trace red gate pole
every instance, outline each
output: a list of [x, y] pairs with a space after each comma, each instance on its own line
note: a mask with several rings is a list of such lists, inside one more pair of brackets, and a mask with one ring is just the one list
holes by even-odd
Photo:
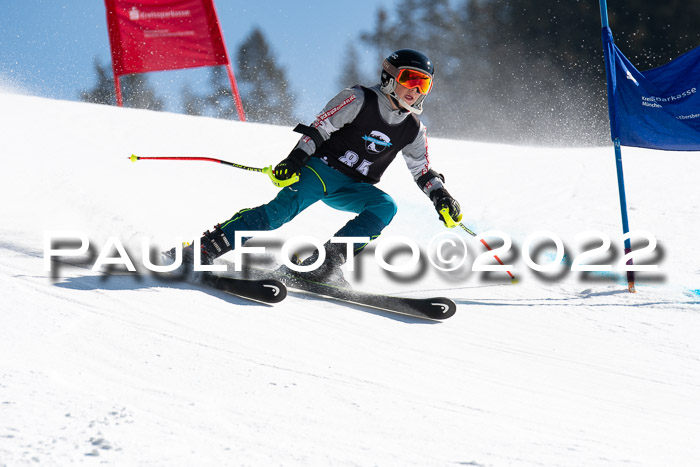
[[118, 75], [114, 74], [115, 93], [116, 97], [116, 101], [118, 106], [121, 107], [123, 106], [123, 101], [120, 83], [119, 79], [121, 78]]
[[232, 93], [234, 98], [239, 120], [245, 122], [246, 119], [240, 95], [238, 89], [230, 60], [227, 66], [226, 66], [230, 83], [231, 85]]

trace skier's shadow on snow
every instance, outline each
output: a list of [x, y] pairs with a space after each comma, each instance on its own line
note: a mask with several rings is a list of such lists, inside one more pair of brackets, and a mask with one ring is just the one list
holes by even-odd
[[[175, 278], [161, 277], [155, 274], [128, 273], [123, 271], [112, 271], [98, 275], [82, 276], [63, 279], [55, 278], [54, 286], [74, 290], [86, 291], [99, 290], [121, 291], [126, 290], [135, 290], [159, 288], [168, 288], [186, 290], [197, 290], [221, 299], [235, 305], [272, 307], [274, 305], [246, 299], [202, 285], [185, 283]], [[351, 303], [343, 302], [344, 306], [380, 316], [397, 321], [408, 323], [437, 324], [437, 321], [427, 320], [385, 311]], [[299, 291], [291, 291], [293, 295], [314, 301], [334, 301], [333, 299], [317, 297]]]
[[257, 302], [230, 294], [226, 292], [202, 285], [184, 282], [180, 277], [168, 277], [158, 274], [132, 273], [111, 269], [98, 275], [81, 276], [62, 279], [53, 277], [54, 286], [68, 289], [85, 291], [98, 290], [108, 290], [112, 291], [163, 288], [186, 290], [196, 290], [218, 298], [235, 305], [256, 306], [273, 306], [262, 302]]

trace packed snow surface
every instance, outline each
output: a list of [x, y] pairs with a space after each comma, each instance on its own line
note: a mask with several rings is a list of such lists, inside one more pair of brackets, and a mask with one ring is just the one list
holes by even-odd
[[[0, 146], [4, 163], [0, 173], [0, 465], [48, 464], [183, 465], [503, 466], [698, 465], [700, 450], [700, 266], [697, 236], [700, 231], [700, 155], [622, 148], [631, 229], [639, 249], [656, 239], [657, 247], [634, 262], [658, 266], [658, 271], [637, 273], [637, 294], [628, 293], [624, 274], [616, 270], [622, 256], [620, 212], [612, 147], [580, 149], [508, 146], [431, 138], [431, 165], [446, 176], [448, 189], [462, 204], [465, 225], [475, 232], [501, 231], [514, 245], [500, 256], [520, 282], [513, 284], [506, 272], [472, 272], [473, 260], [486, 249], [464, 231], [444, 229], [429, 201], [415, 185], [399, 156], [378, 186], [397, 199], [397, 218], [346, 274], [356, 288], [409, 296], [449, 296], [459, 305], [455, 316], [443, 322], [428, 322], [293, 292], [277, 306], [259, 304], [206, 288], [158, 280], [144, 270], [142, 241], [163, 249], [193, 238], [242, 209], [266, 203], [278, 190], [263, 175], [205, 162], [128, 161], [128, 156], [208, 156], [260, 167], [279, 162], [299, 137], [290, 128], [52, 100], [0, 92]], [[251, 240], [266, 249], [266, 260], [279, 261], [279, 246], [305, 235], [323, 242], [352, 217], [319, 203], [270, 236]], [[399, 243], [408, 238], [420, 246], [421, 260], [415, 271], [387, 274], [375, 259], [380, 241]], [[439, 272], [426, 258], [431, 240], [444, 233], [466, 240], [468, 258], [456, 272]], [[527, 250], [537, 264], [553, 263], [557, 250], [542, 232], [561, 240], [566, 253], [553, 272], [538, 273], [524, 260], [527, 239], [543, 240]], [[602, 245], [604, 236], [611, 239], [611, 249], [587, 254], [585, 264], [613, 264], [613, 272], [571, 272], [572, 261]], [[49, 247], [77, 249], [80, 234], [90, 241], [88, 253], [45, 263]], [[98, 256], [120, 259], [119, 244], [142, 274], [131, 274], [120, 265], [91, 270]], [[410, 265], [411, 251], [405, 246], [386, 256], [391, 265]], [[56, 246], [50, 240], [57, 230], [75, 237]], [[446, 245], [442, 253], [455, 258], [459, 248]], [[492, 236], [492, 247], [504, 241]]]

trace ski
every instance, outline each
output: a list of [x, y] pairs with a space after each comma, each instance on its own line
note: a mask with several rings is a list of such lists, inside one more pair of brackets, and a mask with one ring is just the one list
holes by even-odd
[[287, 295], [287, 289], [284, 283], [273, 278], [246, 279], [240, 278], [234, 278], [207, 273], [202, 276], [202, 283], [222, 291], [244, 298], [267, 303], [277, 303], [283, 300]]
[[248, 271], [244, 272], [254, 278], [271, 277], [280, 281], [290, 288], [315, 295], [331, 298], [344, 302], [356, 304], [368, 307], [424, 319], [435, 320], [444, 320], [454, 315], [456, 311], [456, 305], [454, 301], [445, 297], [417, 298], [388, 295], [360, 291], [307, 280], [296, 276], [274, 271]]

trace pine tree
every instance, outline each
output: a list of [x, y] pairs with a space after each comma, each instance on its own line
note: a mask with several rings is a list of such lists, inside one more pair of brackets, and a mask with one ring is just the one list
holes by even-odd
[[340, 88], [345, 88], [357, 85], [363, 85], [374, 84], [374, 82], [369, 82], [365, 77], [359, 66], [360, 62], [360, 58], [358, 54], [357, 49], [353, 43], [349, 42], [347, 46], [343, 61], [344, 67], [340, 70], [340, 74], [338, 78], [338, 84]]
[[387, 11], [383, 8], [379, 7], [375, 15], [375, 23], [373, 29], [369, 32], [364, 32], [360, 34], [361, 41], [371, 48], [375, 50], [376, 56], [376, 63], [381, 64], [383, 59], [392, 51], [397, 49], [395, 41], [393, 38], [393, 33], [389, 31], [390, 25]]
[[[164, 109], [164, 103], [163, 99], [157, 97], [153, 88], [149, 83], [146, 74], [124, 75], [120, 80], [123, 99], [123, 103], [124, 107], [141, 108], [159, 111]], [[80, 101], [109, 105], [116, 105], [116, 94], [112, 75], [112, 71], [107, 65], [103, 66], [97, 56], [94, 60], [95, 73], [97, 76], [97, 82], [94, 88], [81, 92], [80, 97]]]
[[186, 115], [201, 116], [205, 114], [207, 106], [206, 98], [199, 95], [193, 90], [191, 85], [188, 83], [183, 86], [181, 93], [182, 107]]
[[[235, 119], [238, 115], [229, 81], [227, 75], [225, 67], [222, 66], [212, 67], [210, 73], [210, 84], [211, 90], [209, 95], [205, 98], [206, 106], [210, 115], [216, 118], [227, 119]], [[247, 114], [247, 119], [250, 119]]]
[[237, 56], [238, 72], [238, 82], [248, 121], [278, 124], [292, 124], [298, 120], [293, 116], [294, 112], [295, 99], [285, 75], [285, 70], [279, 66], [264, 35], [260, 29], [255, 28], [247, 37], [239, 47]]
[[123, 93], [123, 104], [125, 107], [138, 108], [159, 111], [163, 110], [165, 106], [163, 99], [157, 97], [154, 89], [148, 81], [147, 75], [143, 74], [126, 75], [120, 79]]
[[116, 105], [116, 101], [114, 85], [114, 81], [112, 77], [112, 71], [106, 66], [102, 65], [98, 57], [95, 57], [93, 61], [95, 73], [97, 77], [97, 83], [92, 89], [80, 92], [80, 100], [85, 102], [109, 105]]

